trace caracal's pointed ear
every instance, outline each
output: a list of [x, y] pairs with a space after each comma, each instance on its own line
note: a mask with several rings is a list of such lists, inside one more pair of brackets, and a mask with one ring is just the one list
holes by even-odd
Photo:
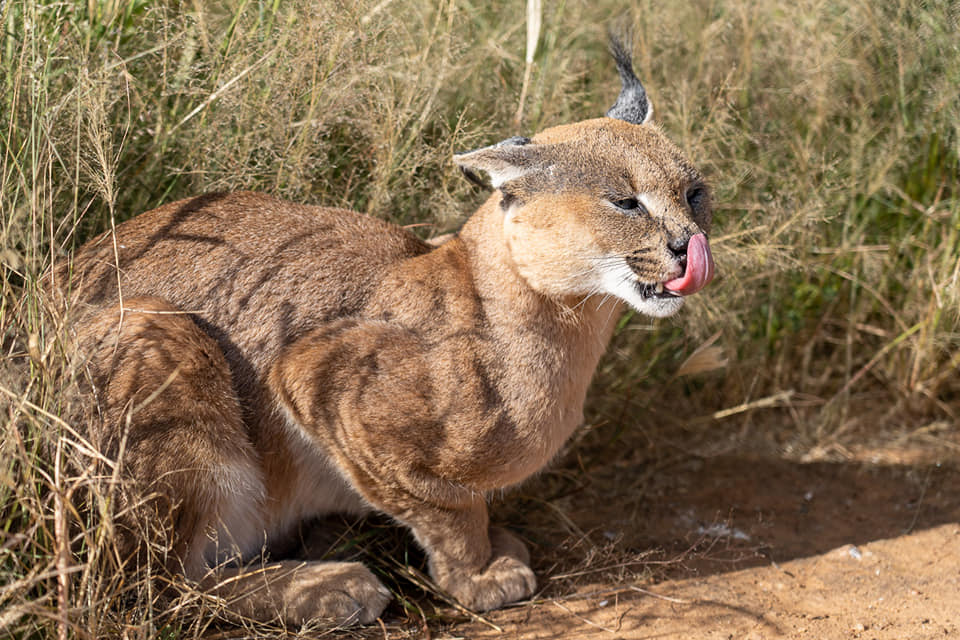
[[482, 171], [488, 174], [491, 186], [495, 189], [500, 189], [502, 185], [533, 171], [538, 163], [534, 144], [527, 138], [518, 136], [510, 138], [491, 146], [460, 153], [454, 155], [454, 160], [466, 177], [473, 182], [482, 186], [487, 186], [476, 172]]
[[610, 51], [615, 61], [621, 79], [622, 87], [621, 92], [616, 102], [606, 113], [607, 117], [626, 121], [635, 124], [644, 124], [652, 119], [653, 109], [644, 87], [634, 72], [632, 62], [632, 39], [629, 29], [622, 23], [619, 28], [611, 27], [609, 33], [610, 45]]

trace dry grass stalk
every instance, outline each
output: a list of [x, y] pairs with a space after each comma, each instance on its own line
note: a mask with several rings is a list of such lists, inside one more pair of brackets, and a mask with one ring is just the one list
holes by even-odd
[[528, 90], [535, 55], [539, 41], [542, 22], [542, 0], [528, 0], [526, 12], [526, 50], [524, 72], [520, 96], [516, 113], [514, 117], [514, 126], [519, 128], [523, 119], [523, 112]]

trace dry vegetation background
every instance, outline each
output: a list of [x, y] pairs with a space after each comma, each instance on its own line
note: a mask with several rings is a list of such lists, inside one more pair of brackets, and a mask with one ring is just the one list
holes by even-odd
[[[0, 410], [0, 636], [192, 637], [205, 629], [211, 617], [160, 614], [154, 592], [99, 570], [110, 557], [111, 478], [82, 472], [91, 459], [69, 419], [76, 383], [62, 350], [65, 319], [52, 314], [38, 282], [47, 268], [93, 234], [164, 202], [210, 190], [256, 189], [307, 202], [356, 208], [434, 235], [456, 228], [483, 197], [455, 172], [450, 154], [551, 125], [602, 115], [620, 88], [605, 49], [605, 25], [628, 9], [633, 15], [637, 69], [653, 98], [656, 118], [711, 179], [717, 205], [712, 243], [720, 277], [676, 318], [662, 323], [626, 316], [596, 379], [585, 427], [557, 472], [590, 473], [579, 452], [598, 464], [626, 449], [657, 449], [666, 441], [700, 452], [745, 448], [799, 460], [844, 459], [865, 448], [915, 444], [938, 450], [958, 449], [960, 334], [960, 45], [957, 1], [696, 0], [682, 3], [565, 0], [546, 4], [524, 102], [526, 3], [471, 0], [296, 1], [0, 0]], [[413, 595], [397, 615], [421, 616]], [[183, 596], [184, 612], [204, 606]]]

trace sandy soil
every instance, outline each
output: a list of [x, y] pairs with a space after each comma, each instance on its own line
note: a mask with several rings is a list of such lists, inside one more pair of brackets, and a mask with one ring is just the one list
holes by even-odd
[[[427, 632], [434, 638], [727, 638], [914, 639], [960, 636], [960, 471], [955, 463], [935, 462], [902, 450], [895, 456], [873, 453], [864, 461], [802, 463], [730, 456], [703, 458], [682, 456], [655, 466], [627, 459], [576, 478], [573, 489], [547, 503], [563, 525], [544, 535], [540, 521], [521, 531], [530, 542], [543, 589], [532, 602]], [[521, 496], [517, 504], [506, 503], [497, 516], [521, 521], [534, 499]], [[557, 485], [546, 480], [537, 490]]]
[[587, 586], [581, 595], [487, 616], [490, 622], [503, 628], [502, 634], [481, 623], [462, 624], [445, 637], [484, 638], [751, 638], [845, 638], [908, 639], [955, 637], [960, 633], [960, 525], [949, 524], [901, 537], [858, 545], [845, 545], [825, 554], [722, 574], [668, 581], [642, 590], [605, 588], [601, 585]]

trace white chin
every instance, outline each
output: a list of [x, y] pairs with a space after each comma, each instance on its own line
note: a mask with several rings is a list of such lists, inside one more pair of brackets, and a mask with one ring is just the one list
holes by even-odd
[[668, 317], [674, 315], [684, 304], [684, 297], [662, 298], [650, 298], [646, 299], [638, 296], [638, 301], [628, 300], [629, 304], [639, 312], [648, 316], [662, 318]]
[[636, 277], [625, 261], [612, 267], [605, 268], [602, 274], [602, 288], [604, 292], [617, 297], [627, 303], [638, 312], [647, 316], [660, 318], [672, 316], [684, 305], [684, 298], [679, 296], [675, 297], [646, 297], [641, 294], [636, 284]]

